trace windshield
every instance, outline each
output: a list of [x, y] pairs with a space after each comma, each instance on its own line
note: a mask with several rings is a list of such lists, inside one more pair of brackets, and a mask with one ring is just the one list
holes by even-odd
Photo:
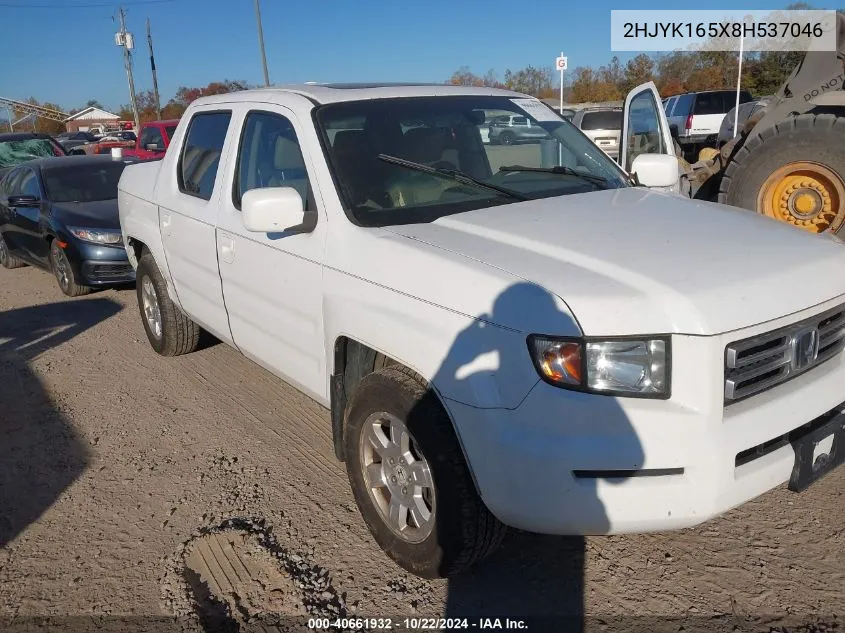
[[[620, 168], [570, 123], [537, 99], [484, 96], [452, 96], [368, 100], [334, 103], [318, 107], [315, 116], [346, 208], [362, 225], [375, 226], [432, 221], [442, 216], [493, 205], [628, 186], [627, 178]], [[409, 162], [429, 169], [416, 168]]]
[[45, 157], [62, 156], [63, 154], [59, 148], [52, 142], [48, 139], [27, 139], [29, 140], [11, 141], [0, 142], [0, 168], [13, 166], [29, 160]]
[[[43, 171], [44, 182], [48, 197], [52, 202], [87, 202], [116, 199], [118, 183], [125, 164], [119, 161], [98, 163], [72, 164], [52, 167]], [[75, 159], [67, 159], [70, 164]]]
[[175, 131], [177, 127], [176, 125], [171, 125], [173, 126], [166, 126], [165, 129], [168, 140], [168, 141], [172, 140], [173, 137], [175, 133]]

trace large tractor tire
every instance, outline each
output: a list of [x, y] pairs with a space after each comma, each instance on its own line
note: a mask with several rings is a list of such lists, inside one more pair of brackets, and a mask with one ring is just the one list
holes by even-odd
[[755, 211], [813, 233], [831, 232], [839, 233], [845, 225], [845, 117], [828, 114], [804, 114], [783, 121], [759, 133], [752, 133], [727, 166], [721, 181], [718, 202]]

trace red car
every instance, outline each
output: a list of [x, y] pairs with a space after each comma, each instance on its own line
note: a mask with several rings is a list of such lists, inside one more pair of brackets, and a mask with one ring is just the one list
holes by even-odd
[[179, 120], [154, 121], [141, 124], [134, 149], [123, 150], [124, 156], [131, 156], [146, 160], [163, 157], [178, 124]]

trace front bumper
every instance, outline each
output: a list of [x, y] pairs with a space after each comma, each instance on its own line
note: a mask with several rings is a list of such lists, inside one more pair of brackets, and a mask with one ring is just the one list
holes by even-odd
[[128, 283], [135, 281], [135, 272], [129, 261], [125, 248], [122, 244], [116, 245], [102, 245], [92, 244], [76, 239], [69, 241], [66, 251], [82, 284], [90, 286], [101, 286]]
[[93, 286], [125, 283], [129, 283], [135, 281], [135, 272], [131, 265], [128, 261], [84, 261], [81, 267], [81, 274], [85, 284]]
[[[446, 400], [480, 493], [488, 508], [504, 523], [524, 530], [553, 534], [598, 534], [659, 531], [693, 526], [721, 514], [789, 480], [796, 462], [791, 443], [775, 441], [842, 406], [845, 395], [845, 354], [841, 354], [789, 382], [725, 408], [723, 404], [723, 346], [746, 335], [746, 331], [726, 336], [710, 337], [673, 336], [673, 391], [671, 400], [627, 399], [564, 391], [539, 381], [518, 408], [512, 410], [476, 408]], [[717, 366], [721, 371], [702, 371]], [[780, 326], [769, 324], [763, 331]]]

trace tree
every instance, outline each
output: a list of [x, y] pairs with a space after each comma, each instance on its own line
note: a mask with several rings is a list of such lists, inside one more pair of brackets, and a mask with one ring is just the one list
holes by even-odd
[[622, 88], [625, 93], [638, 85], [655, 79], [654, 74], [654, 62], [650, 56], [644, 53], [640, 53], [632, 59], [628, 61], [625, 67], [625, 76]]
[[471, 86], [503, 87], [503, 85], [498, 79], [496, 72], [492, 69], [487, 71], [483, 76], [479, 76], [473, 73], [468, 66], [462, 66], [452, 74], [447, 83], [452, 85]]
[[91, 99], [86, 102], [85, 106], [85, 108], [89, 107], [93, 107], [101, 109], [105, 109], [102, 105], [98, 100], [94, 99]]
[[[161, 119], [175, 119], [180, 118], [190, 103], [202, 96], [222, 94], [251, 88], [247, 82], [239, 80], [226, 80], [218, 82], [212, 82], [204, 87], [190, 87], [182, 86], [178, 88], [173, 98], [168, 101], [161, 109]], [[136, 94], [136, 100], [138, 108], [140, 122], [146, 122], [158, 119], [160, 114], [156, 111], [154, 94], [150, 89]], [[134, 116], [130, 105], [123, 105], [118, 113], [121, 119], [132, 120]]]
[[452, 85], [465, 86], [483, 86], [482, 79], [473, 73], [468, 66], [462, 66], [456, 71], [452, 75], [448, 83]]
[[542, 98], [554, 96], [554, 90], [552, 86], [552, 73], [550, 68], [536, 68], [529, 65], [528, 67], [517, 71], [506, 70], [504, 76], [504, 84], [509, 89]]

